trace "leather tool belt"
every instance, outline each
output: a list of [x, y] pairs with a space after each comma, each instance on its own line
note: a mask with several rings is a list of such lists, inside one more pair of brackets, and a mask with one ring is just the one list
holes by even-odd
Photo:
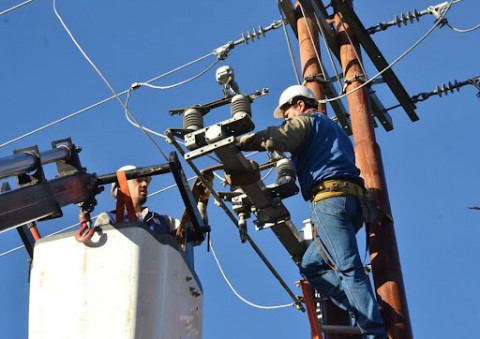
[[324, 199], [332, 197], [339, 196], [351, 195], [356, 196], [362, 199], [365, 197], [366, 192], [365, 188], [359, 185], [349, 181], [341, 180], [327, 180], [319, 183], [314, 186], [312, 190], [312, 195], [311, 202], [317, 202]]

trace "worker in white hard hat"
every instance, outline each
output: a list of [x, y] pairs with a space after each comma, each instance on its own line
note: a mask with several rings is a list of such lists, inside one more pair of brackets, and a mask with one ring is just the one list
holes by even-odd
[[368, 278], [365, 273], [356, 242], [356, 233], [363, 224], [362, 202], [365, 196], [364, 182], [360, 175], [360, 170], [356, 167], [352, 142], [340, 126], [324, 114], [318, 112], [318, 101], [313, 92], [305, 86], [296, 85], [288, 87], [281, 95], [278, 106], [274, 111], [274, 117], [286, 119], [281, 126], [272, 126], [262, 131], [241, 137], [237, 144], [243, 151], [272, 151], [289, 152], [297, 174], [303, 198], [310, 203], [310, 219], [314, 226], [314, 238], [304, 254], [299, 266], [301, 274], [324, 296], [330, 297], [333, 302], [343, 309], [348, 309], [355, 316], [357, 325], [361, 330], [364, 338], [387, 338], [383, 321]]
[[[151, 181], [151, 176], [146, 176], [128, 180], [127, 182], [132, 202], [137, 218], [135, 221], [141, 221], [148, 227], [146, 228], [155, 234], [169, 234], [173, 235], [180, 222], [178, 220], [166, 215], [161, 215], [155, 212], [149, 210], [149, 208], [144, 206], [147, 200], [148, 194], [148, 186]], [[96, 218], [95, 226], [106, 224], [114, 224], [116, 217], [116, 210], [102, 213]], [[112, 184], [111, 191], [112, 195], [116, 200], [118, 189], [118, 183], [116, 182]], [[136, 167], [132, 165], [127, 165], [120, 168], [118, 171], [126, 171], [136, 169]], [[125, 210], [124, 220], [129, 222], [128, 214]]]

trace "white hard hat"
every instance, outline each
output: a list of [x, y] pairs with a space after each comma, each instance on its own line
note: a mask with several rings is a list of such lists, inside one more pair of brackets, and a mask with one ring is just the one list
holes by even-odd
[[[137, 168], [136, 166], [132, 165], [125, 165], [118, 169], [117, 172], [120, 171], [127, 171], [132, 170]], [[111, 193], [114, 198], [116, 198], [118, 187], [118, 183], [116, 182], [114, 182], [111, 187]], [[149, 176], [147, 176], [147, 183], [150, 183], [151, 179], [151, 177]]]
[[293, 98], [298, 97], [303, 97], [309, 99], [317, 100], [315, 95], [308, 87], [300, 85], [293, 85], [284, 90], [279, 99], [279, 103], [277, 107], [274, 112], [274, 118], [283, 118], [283, 111], [281, 107], [286, 104], [290, 102]]

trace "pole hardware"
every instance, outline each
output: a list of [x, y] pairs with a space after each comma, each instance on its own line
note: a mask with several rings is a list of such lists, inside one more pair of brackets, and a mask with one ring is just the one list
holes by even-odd
[[[438, 19], [436, 20], [440, 19], [448, 8], [449, 2], [444, 2], [436, 5], [430, 6], [426, 9], [421, 11], [414, 9], [411, 13], [409, 10], [406, 14], [402, 13], [391, 21], [387, 22], [382, 22], [378, 24], [367, 29], [368, 34], [372, 35], [378, 32], [383, 31], [393, 26], [402, 27], [402, 23], [405, 27], [409, 23], [414, 23], [415, 21], [419, 21], [420, 17], [429, 14], [433, 15]], [[443, 18], [439, 26], [443, 26], [447, 23], [447, 19]], [[463, 0], [456, 0], [452, 2], [452, 6], [453, 5]]]

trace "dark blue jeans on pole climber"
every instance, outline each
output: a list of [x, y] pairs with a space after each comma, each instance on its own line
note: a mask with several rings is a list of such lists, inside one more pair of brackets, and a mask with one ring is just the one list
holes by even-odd
[[[337, 196], [311, 203], [310, 218], [315, 227], [320, 243], [312, 241], [304, 255], [300, 267], [301, 274], [323, 295], [331, 298], [333, 302], [341, 308], [352, 312], [355, 317], [358, 326], [361, 330], [364, 338], [373, 339], [387, 339], [384, 324], [369, 281], [366, 275], [361, 261], [355, 236], [356, 232], [363, 224], [363, 218], [361, 206], [356, 196]], [[324, 253], [320, 253], [319, 245]]]

